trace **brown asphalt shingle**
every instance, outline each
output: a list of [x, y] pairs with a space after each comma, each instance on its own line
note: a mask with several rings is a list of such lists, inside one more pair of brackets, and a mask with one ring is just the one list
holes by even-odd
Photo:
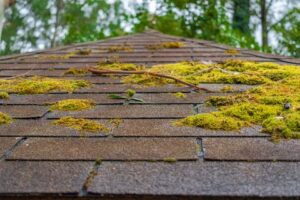
[[[63, 75], [70, 67], [83, 68], [96, 65], [100, 62], [113, 61], [130, 62], [148, 67], [157, 64], [185, 61], [222, 62], [228, 59], [237, 59], [261, 62], [269, 61], [284, 64], [300, 64], [300, 59], [240, 49], [237, 55], [230, 55], [225, 51], [233, 48], [211, 42], [172, 36], [152, 31], [143, 33], [119, 37], [106, 40], [66, 46], [48, 50], [0, 58], [0, 77], [7, 78], [20, 75], [31, 76], [35, 75], [68, 79], [84, 79], [94, 84], [91, 88], [84, 88], [69, 94], [65, 92], [51, 92], [51, 94], [29, 95], [10, 94], [10, 100], [0, 100], [0, 112], [6, 113], [15, 118], [11, 125], [0, 125], [0, 200], [5, 196], [12, 199], [19, 195], [26, 195], [29, 199], [33, 196], [50, 199], [58, 197], [74, 198], [79, 196], [97, 198], [106, 195], [112, 198], [127, 197], [131, 199], [129, 195], [149, 196], [158, 199], [167, 199], [175, 196], [208, 199], [222, 197], [240, 199], [253, 199], [269, 197], [276, 199], [283, 197], [292, 199], [300, 196], [300, 171], [299, 140], [284, 140], [277, 144], [270, 142], [268, 134], [262, 134], [259, 126], [242, 129], [238, 132], [217, 131], [188, 127], [173, 127], [172, 121], [192, 114], [216, 110], [204, 104], [206, 98], [212, 95], [225, 95], [221, 90], [227, 84], [200, 84], [215, 93], [194, 93], [189, 87], [173, 85], [157, 87], [140, 87], [122, 84], [120, 78], [101, 77], [89, 74], [82, 76]], [[53, 125], [52, 120], [66, 115], [93, 119], [110, 128], [109, 133], [82, 133], [66, 127]], [[48, 112], [50, 106], [44, 104], [68, 98], [86, 98], [94, 100], [97, 104], [95, 109], [78, 112]], [[123, 101], [108, 98], [108, 94], [114, 93], [124, 95], [127, 89], [137, 90], [137, 97], [144, 99], [144, 104], [122, 105]], [[162, 49], [155, 51], [149, 50], [144, 46], [165, 41], [180, 41], [185, 43], [185, 47], [177, 49]], [[91, 55], [76, 55], [67, 59], [48, 59], [47, 55], [65, 55], [82, 48], [92, 49]], [[133, 52], [108, 52], [108, 48], [113, 45], [121, 45], [125, 43], [133, 47]], [[244, 91], [254, 86], [240, 85], [233, 85], [235, 93]], [[124, 118], [117, 128], [113, 126], [109, 119]], [[177, 92], [184, 92], [186, 99], [178, 99], [173, 94]], [[98, 160], [105, 160], [102, 164]]]

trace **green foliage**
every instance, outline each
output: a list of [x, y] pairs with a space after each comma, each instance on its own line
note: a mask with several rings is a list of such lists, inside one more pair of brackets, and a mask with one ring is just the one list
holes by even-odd
[[137, 92], [131, 89], [127, 89], [129, 90], [126, 90], [126, 96], [119, 95], [115, 94], [112, 94], [108, 95], [109, 98], [114, 99], [124, 99], [126, 103], [130, 103], [131, 101], [135, 102], [139, 102], [143, 103], [145, 101], [142, 99], [134, 97], [136, 93]]

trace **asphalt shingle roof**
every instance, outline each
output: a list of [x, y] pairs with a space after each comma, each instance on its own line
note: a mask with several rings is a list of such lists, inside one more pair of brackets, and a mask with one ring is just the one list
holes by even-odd
[[[248, 199], [265, 198], [278, 199], [283, 198], [300, 198], [300, 140], [282, 140], [279, 145], [269, 141], [269, 135], [260, 133], [261, 127], [244, 128], [239, 132], [232, 131], [228, 132], [185, 127], [173, 127], [171, 121], [191, 114], [209, 112], [214, 109], [204, 106], [204, 100], [212, 94], [206, 93], [192, 93], [189, 87], [171, 85], [145, 88], [122, 84], [119, 79], [107, 77], [99, 77], [90, 74], [82, 77], [63, 74], [71, 67], [81, 67], [93, 66], [101, 62], [116, 59], [120, 62], [142, 64], [150, 67], [155, 64], [185, 61], [218, 62], [233, 58], [261, 62], [270, 62], [300, 65], [300, 59], [240, 49], [236, 55], [225, 53], [231, 47], [207, 41], [196, 40], [165, 35], [154, 31], [148, 32], [100, 41], [73, 45], [42, 51], [0, 58], [0, 78], [7, 78], [17, 76], [37, 76], [57, 77], [67, 79], [85, 79], [94, 84], [91, 88], [83, 88], [71, 94], [64, 92], [53, 92], [49, 94], [27, 95], [10, 94], [10, 100], [0, 100], [0, 111], [8, 114], [14, 118], [13, 124], [0, 126], [0, 199], [13, 199], [20, 195], [30, 198], [64, 198], [73, 197], [92, 198], [97, 197], [129, 199], [135, 197], [142, 197], [146, 199], [170, 199], [184, 198], [191, 199], [200, 197], [204, 199], [227, 198]], [[64, 116], [73, 116], [96, 120], [106, 124], [112, 119], [119, 118], [124, 119], [122, 123], [108, 133], [94, 133], [82, 135], [71, 129], [53, 125], [51, 121]], [[73, 112], [49, 112], [49, 103], [71, 98], [93, 99], [97, 106], [92, 110]], [[129, 88], [137, 90], [137, 97], [144, 99], [146, 104], [123, 105], [123, 101], [106, 98], [109, 93], [123, 93]], [[158, 51], [149, 51], [144, 45], [166, 41], [183, 41], [185, 46], [178, 49], [162, 49]], [[88, 55], [78, 55], [65, 59], [38, 59], [48, 55], [64, 55], [82, 48], [92, 49], [92, 53]], [[129, 43], [133, 48], [133, 52], [107, 52], [108, 46]], [[214, 91], [213, 95], [227, 95], [220, 91], [227, 84], [203, 84], [202, 86]], [[248, 89], [253, 86], [241, 85], [233, 85], [236, 92]], [[189, 97], [181, 100], [172, 95], [176, 92], [183, 92]], [[171, 163], [170, 158], [178, 160]]]

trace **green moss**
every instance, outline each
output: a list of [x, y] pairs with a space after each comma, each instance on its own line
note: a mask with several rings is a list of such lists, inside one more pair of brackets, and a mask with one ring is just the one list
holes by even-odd
[[1, 92], [0, 90], [0, 99], [9, 99], [9, 94], [6, 92]]
[[252, 123], [258, 123], [272, 116], [277, 116], [282, 111], [282, 107], [280, 106], [275, 106], [259, 104], [246, 102], [247, 103], [236, 104], [226, 107], [221, 108], [221, 111], [224, 115], [236, 118], [245, 121]]
[[12, 118], [8, 115], [1, 112], [0, 113], [0, 127], [1, 125], [10, 124], [12, 122]]
[[165, 159], [164, 157], [164, 162], [171, 163], [176, 163], [177, 161], [178, 160], [174, 157], [166, 157]]
[[226, 54], [233, 55], [241, 54], [240, 53], [237, 49], [228, 49], [227, 50], [226, 49], [224, 53]]
[[100, 70], [116, 70], [129, 71], [133, 71], [144, 70], [145, 69], [144, 66], [138, 65], [127, 63], [112, 63], [108, 64], [99, 64], [99, 65], [94, 68], [96, 68]]
[[51, 106], [50, 110], [53, 111], [53, 110], [66, 111], [78, 111], [82, 110], [91, 109], [95, 106], [95, 102], [91, 100], [87, 99], [66, 99], [68, 100], [63, 100], [59, 101]]
[[127, 44], [122, 44], [124, 45], [119, 45], [111, 46], [108, 48], [108, 52], [112, 53], [115, 52], [131, 52], [133, 51], [133, 47]]
[[185, 99], [186, 98], [186, 94], [185, 94], [181, 92], [178, 92], [173, 94], [176, 98], [181, 99]]
[[234, 91], [234, 87], [230, 86], [224, 86], [221, 90], [222, 92], [229, 93]]
[[83, 68], [69, 68], [65, 73], [64, 71], [64, 75], [69, 75], [82, 76], [88, 73], [88, 70]]
[[0, 80], [0, 90], [2, 90], [10, 93], [27, 94], [40, 94], [47, 93], [52, 91], [71, 92], [81, 88], [90, 86], [90, 83], [84, 80], [75, 80], [59, 79], [42, 77], [34, 76], [36, 77], [26, 78], [18, 78], [7, 80]]
[[208, 113], [200, 114], [192, 116], [189, 116], [183, 119], [174, 122], [174, 125], [179, 126], [191, 126], [205, 128], [215, 130], [228, 130], [226, 131], [233, 130], [238, 130], [243, 127], [248, 125], [249, 127], [250, 123], [234, 118], [235, 117], [226, 116], [219, 112], [211, 112], [213, 113]]
[[176, 41], [174, 42], [165, 42], [154, 44], [145, 45], [145, 49], [146, 48], [150, 50], [157, 50], [162, 49], [166, 48], [164, 49], [180, 48], [184, 46], [185, 44], [182, 42]]
[[63, 117], [53, 122], [54, 125], [59, 125], [67, 127], [74, 129], [78, 131], [85, 132], [97, 133], [98, 132], [103, 132], [107, 133], [109, 130], [107, 127], [100, 123], [92, 120], [83, 119], [79, 118], [75, 118], [67, 116], [68, 117]]
[[90, 55], [92, 52], [92, 50], [88, 48], [83, 48], [76, 50], [76, 54], [79, 55]]

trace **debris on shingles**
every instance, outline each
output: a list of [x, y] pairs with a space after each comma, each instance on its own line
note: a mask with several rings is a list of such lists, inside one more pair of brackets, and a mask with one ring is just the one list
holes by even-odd
[[240, 54], [240, 52], [236, 49], [228, 49], [224, 51], [225, 54], [234, 55]]
[[131, 89], [127, 89], [129, 90], [126, 90], [126, 96], [119, 95], [115, 94], [112, 94], [108, 95], [109, 98], [114, 99], [124, 99], [125, 101], [125, 103], [130, 103], [132, 101], [136, 102], [140, 102], [142, 103], [144, 102], [143, 99], [138, 98], [134, 97], [136, 93], [136, 91]]
[[50, 107], [51, 112], [52, 111], [56, 110], [61, 111], [79, 111], [84, 110], [91, 109], [95, 107], [95, 102], [91, 100], [87, 99], [65, 99], [67, 100], [62, 100], [57, 102]]
[[100, 132], [105, 133], [109, 132], [109, 129], [104, 125], [96, 121], [85, 119], [79, 118], [75, 118], [68, 116], [66, 116], [52, 122], [54, 125], [58, 125], [63, 126], [74, 129], [81, 132], [102, 133]]
[[88, 70], [84, 68], [79, 68], [71, 67], [73, 68], [69, 68], [65, 73], [64, 71], [64, 75], [70, 75], [79, 76], [83, 76], [87, 74], [88, 72]]
[[8, 99], [9, 99], [9, 94], [6, 92], [0, 91], [0, 99], [5, 99], [3, 100]]
[[[211, 129], [224, 130], [238, 130], [243, 127], [254, 125], [261, 125], [263, 128], [263, 132], [271, 134], [273, 139], [276, 140], [279, 138], [291, 138], [296, 139], [300, 138], [300, 113], [299, 109], [300, 103], [300, 83], [299, 78], [300, 72], [300, 68], [296, 66], [284, 66], [272, 63], [257, 63], [243, 62], [235, 61], [237, 62], [225, 63], [222, 66], [227, 70], [239, 72], [240, 74], [247, 73], [257, 74], [261, 73], [263, 78], [267, 80], [265, 83], [241, 93], [223, 97], [215, 96], [209, 97], [206, 102], [209, 105], [218, 107], [218, 112], [200, 114], [188, 117], [175, 122], [176, 125], [182, 125], [199, 127]], [[287, 110], [286, 105], [292, 105]]]
[[130, 45], [126, 43], [125, 43], [121, 45], [110, 46], [108, 49], [108, 52], [112, 53], [119, 52], [131, 52], [133, 51], [133, 47]]
[[184, 46], [184, 44], [185, 43], [176, 41], [174, 42], [163, 42], [155, 44], [154, 44], [145, 45], [145, 49], [146, 48], [149, 50], [156, 50], [165, 49], [180, 48]]
[[174, 157], [166, 157], [165, 159], [164, 157], [164, 162], [169, 163], [176, 163], [177, 161], [178, 160]]
[[47, 93], [52, 91], [65, 92], [73, 92], [76, 90], [81, 88], [90, 86], [90, 83], [84, 80], [74, 80], [60, 79], [35, 76], [33, 76], [35, 77], [25, 78], [17, 78], [6, 80], [4, 79], [0, 80], [0, 90], [10, 93], [27, 94], [42, 94]]
[[185, 94], [181, 92], [178, 92], [173, 94], [176, 98], [181, 99], [182, 99], [186, 98], [186, 94]]
[[12, 118], [8, 115], [1, 112], [0, 113], [0, 127], [1, 125], [10, 124], [12, 122]]

